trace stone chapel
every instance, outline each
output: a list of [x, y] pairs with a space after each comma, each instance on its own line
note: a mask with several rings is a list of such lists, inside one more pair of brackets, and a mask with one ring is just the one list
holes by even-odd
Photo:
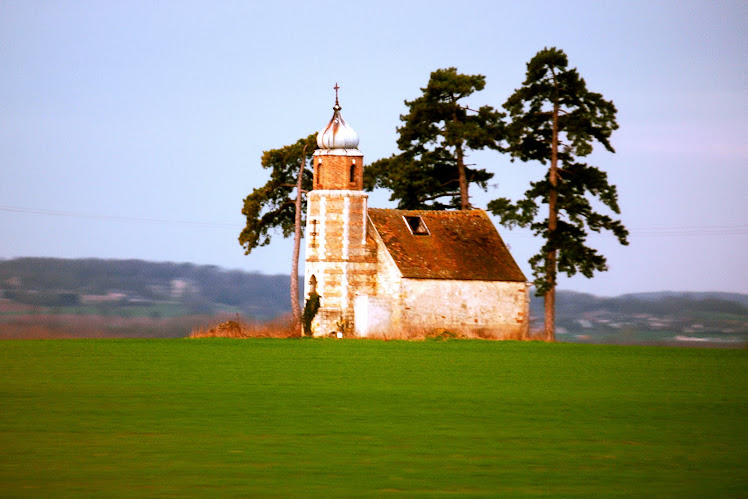
[[318, 148], [313, 154], [313, 190], [308, 192], [305, 244], [305, 299], [314, 289], [320, 298], [320, 308], [312, 323], [312, 331], [315, 336], [339, 335], [364, 337], [379, 334], [396, 337], [410, 333], [431, 333], [445, 331], [476, 337], [503, 339], [525, 339], [529, 328], [529, 285], [489, 217], [483, 210], [445, 211], [374, 209], [367, 206], [368, 195], [363, 191], [364, 154], [358, 149], [359, 136], [342, 117], [336, 88], [336, 98], [332, 119], [317, 135]]

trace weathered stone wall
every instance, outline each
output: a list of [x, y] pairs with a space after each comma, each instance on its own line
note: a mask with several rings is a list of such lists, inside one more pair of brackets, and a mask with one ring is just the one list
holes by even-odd
[[317, 292], [320, 296], [321, 307], [312, 325], [314, 335], [326, 335], [337, 331], [352, 335], [354, 320], [354, 303], [356, 294], [373, 294], [376, 282], [376, 251], [371, 236], [367, 245], [366, 218], [367, 195], [361, 191], [341, 190], [314, 190], [308, 194], [307, 211], [305, 286], [305, 297], [309, 297], [311, 276], [315, 276], [317, 283]]
[[401, 322], [402, 310], [402, 275], [400, 271], [370, 220], [369, 222], [369, 231], [375, 235], [377, 264], [378, 269], [375, 292], [378, 296], [388, 298], [391, 304], [390, 311], [391, 311], [390, 324], [394, 327], [398, 327]]
[[529, 292], [527, 284], [523, 282], [437, 280], [425, 279], [402, 279], [401, 307], [403, 315], [400, 322], [402, 327], [423, 328], [448, 331], [476, 336], [504, 339], [526, 339], [529, 327]]
[[399, 269], [370, 222], [368, 231], [374, 236], [377, 247], [377, 271], [374, 295], [356, 300], [357, 319], [356, 327], [358, 335], [381, 334], [390, 334], [394, 336], [427, 333], [447, 330], [455, 333], [500, 339], [523, 339], [527, 337], [529, 326], [529, 286], [524, 282], [484, 281], [403, 278]]

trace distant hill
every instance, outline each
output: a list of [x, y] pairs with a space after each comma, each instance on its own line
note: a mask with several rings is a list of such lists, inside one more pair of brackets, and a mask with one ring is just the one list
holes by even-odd
[[135, 260], [69, 259], [39, 258], [19, 258], [0, 262], [0, 296], [21, 304], [94, 313], [136, 315], [141, 311], [146, 315], [161, 314], [174, 315], [209, 314], [221, 312], [238, 313], [250, 318], [264, 320], [290, 312], [289, 277], [282, 275], [268, 275], [184, 263], [159, 263]]
[[686, 292], [664, 291], [662, 292], [655, 292], [628, 294], [621, 295], [617, 298], [630, 298], [642, 301], [656, 301], [673, 299], [700, 300], [719, 300], [740, 303], [748, 308], [748, 294], [720, 292]]
[[[706, 312], [728, 312], [743, 315], [748, 314], [748, 294], [717, 292], [654, 292], [625, 294], [615, 297], [600, 297], [589, 294], [563, 290], [558, 290], [557, 295], [557, 315], [561, 317], [570, 316], [576, 316], [583, 313], [605, 311], [613, 313], [656, 313], [660, 314], [673, 313], [687, 313], [694, 310], [702, 310]], [[531, 299], [531, 312], [542, 317], [544, 304], [542, 297], [536, 297], [532, 294]]]
[[[267, 320], [290, 313], [289, 275], [267, 275], [186, 263], [161, 263], [133, 260], [18, 258], [0, 261], [0, 305], [0, 318], [7, 324], [10, 318], [23, 314], [92, 316], [143, 317], [152, 319], [163, 329], [163, 319], [191, 316], [241, 315], [244, 319]], [[682, 344], [737, 346], [748, 344], [748, 295], [739, 293], [667, 292], [627, 294], [616, 297], [600, 297], [588, 294], [561, 290], [557, 294], [557, 338], [562, 341], [583, 341], [609, 343]], [[543, 300], [533, 296], [531, 300], [532, 328], [542, 328]]]
[[[602, 297], [569, 291], [558, 291], [556, 301], [557, 338], [562, 341], [582, 341], [600, 343], [672, 344], [695, 344], [701, 346], [744, 346], [748, 344], [748, 294], [712, 292], [664, 292], [627, 294], [616, 297]], [[543, 299], [533, 296], [531, 300], [531, 314], [535, 319], [532, 323], [542, 329]]]

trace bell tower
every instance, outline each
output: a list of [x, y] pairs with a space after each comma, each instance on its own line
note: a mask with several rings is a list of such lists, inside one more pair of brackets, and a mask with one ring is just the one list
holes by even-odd
[[359, 136], [342, 117], [338, 97], [339, 86], [335, 84], [336, 96], [333, 115], [330, 121], [317, 135], [318, 148], [313, 154], [313, 189], [308, 193], [305, 244], [305, 299], [314, 288], [320, 297], [320, 307], [312, 323], [312, 331], [315, 336], [323, 336], [340, 333], [348, 335], [353, 333], [354, 313], [354, 301], [357, 294], [368, 294], [376, 272], [375, 264], [367, 256], [366, 245], [367, 203], [368, 195], [363, 192], [363, 154], [358, 148]]

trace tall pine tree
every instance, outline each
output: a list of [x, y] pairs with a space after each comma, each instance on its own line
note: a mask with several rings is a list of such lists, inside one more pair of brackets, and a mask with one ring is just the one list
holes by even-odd
[[[239, 242], [248, 254], [257, 247], [269, 244], [271, 237], [271, 231], [280, 230], [284, 238], [294, 234], [294, 247], [292, 256], [290, 293], [293, 317], [296, 324], [300, 324], [301, 312], [299, 301], [298, 267], [300, 250], [301, 228], [304, 221], [303, 216], [306, 211], [303, 193], [312, 189], [313, 175], [311, 167], [311, 159], [316, 146], [316, 132], [290, 145], [264, 152], [261, 161], [261, 167], [270, 170], [270, 178], [264, 186], [256, 188], [244, 200], [242, 213], [246, 218], [246, 226], [240, 233]], [[297, 196], [291, 197], [295, 188]]]
[[489, 106], [483, 106], [476, 110], [469, 109], [463, 102], [465, 98], [485, 87], [485, 77], [481, 75], [466, 75], [458, 73], [456, 67], [432, 71], [427, 87], [421, 89], [424, 94], [414, 100], [405, 102], [409, 109], [408, 115], [401, 115], [402, 126], [398, 128], [399, 138], [397, 142], [400, 153], [372, 163], [366, 168], [366, 187], [370, 190], [376, 187], [392, 190], [391, 200], [397, 200], [400, 209], [445, 209], [449, 208], [470, 209], [469, 185], [473, 183], [484, 189], [493, 175], [484, 169], [472, 168], [465, 161], [470, 150], [489, 148], [498, 149], [502, 133], [502, 114]]
[[[545, 241], [540, 252], [530, 259], [538, 296], [545, 296], [545, 339], [555, 340], [555, 289], [559, 270], [570, 276], [578, 272], [589, 278], [597, 271], [607, 271], [607, 258], [586, 245], [588, 229], [597, 232], [609, 229], [622, 245], [627, 245], [628, 232], [621, 222], [594, 210], [591, 198], [595, 198], [616, 214], [620, 213], [616, 187], [608, 182], [607, 174], [598, 168], [579, 161], [593, 152], [593, 143], [597, 142], [610, 152], [615, 152], [609, 141], [612, 132], [618, 128], [615, 105], [600, 94], [589, 91], [575, 68], [568, 68], [567, 54], [556, 48], [546, 48], [535, 55], [527, 65], [526, 80], [503, 105], [510, 115], [506, 131], [509, 154], [523, 161], [537, 161], [549, 167], [544, 179], [532, 183], [524, 198], [515, 203], [503, 197], [489, 203], [488, 209], [500, 218], [503, 225], [529, 227]], [[547, 218], [539, 217], [541, 203], [548, 206]]]

